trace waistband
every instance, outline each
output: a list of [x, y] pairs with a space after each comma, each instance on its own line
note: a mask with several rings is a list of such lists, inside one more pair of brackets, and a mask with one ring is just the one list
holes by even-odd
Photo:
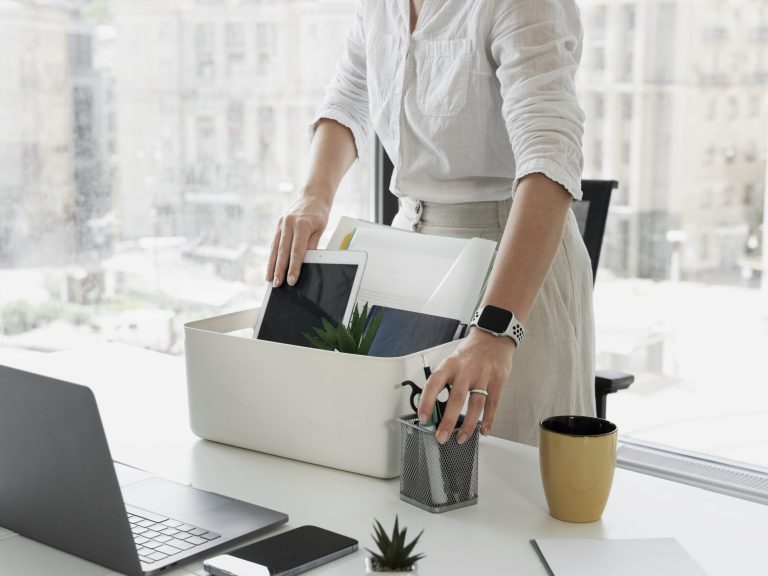
[[506, 224], [512, 204], [512, 199], [449, 204], [422, 201], [411, 197], [401, 197], [399, 201], [399, 207], [398, 218], [403, 219], [409, 224], [411, 231], [420, 231], [423, 226], [439, 226], [476, 228], [480, 227], [489, 228], [497, 227], [503, 230]]

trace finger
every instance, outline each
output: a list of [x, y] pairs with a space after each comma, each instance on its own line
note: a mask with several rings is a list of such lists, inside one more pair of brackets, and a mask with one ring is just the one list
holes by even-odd
[[497, 383], [499, 384], [489, 386], [488, 392], [488, 396], [485, 400], [484, 406], [483, 419], [481, 429], [481, 434], [487, 436], [491, 431], [503, 388], [503, 383]]
[[288, 266], [293, 234], [293, 218], [289, 216], [284, 220], [280, 235], [279, 244], [274, 274], [273, 286], [277, 287], [281, 285]]
[[[463, 444], [474, 432], [478, 421], [479, 421], [483, 411], [485, 402], [485, 396], [481, 394], [472, 394], [470, 391], [468, 403], [468, 408], [461, 428], [457, 435], [457, 440], [458, 444]], [[475, 388], [479, 388], [476, 384]]]
[[266, 281], [271, 283], [274, 279], [275, 268], [282, 225], [282, 217], [277, 226], [270, 249], [270, 253], [267, 265], [266, 276]]
[[454, 376], [451, 391], [443, 418], [437, 432], [437, 439], [438, 443], [443, 444], [449, 439], [454, 430], [464, 404], [469, 386], [469, 381], [460, 374]]
[[418, 415], [421, 423], [425, 423], [431, 419], [435, 402], [439, 393], [443, 390], [448, 382], [450, 375], [450, 365], [447, 361], [443, 361], [431, 375], [427, 381], [420, 398]]
[[317, 249], [321, 235], [321, 233], [313, 233], [309, 238], [308, 247], [306, 248], [311, 249]]
[[293, 286], [298, 279], [305, 253], [308, 247], [308, 243], [311, 232], [311, 224], [305, 219], [301, 218], [296, 220], [290, 254], [287, 281], [289, 285]]

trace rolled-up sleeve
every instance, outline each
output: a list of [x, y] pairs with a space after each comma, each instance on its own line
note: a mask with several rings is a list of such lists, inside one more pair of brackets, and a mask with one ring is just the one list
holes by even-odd
[[532, 173], [542, 173], [565, 188], [576, 199], [581, 199], [581, 176], [583, 165], [582, 142], [584, 115], [575, 95], [574, 78], [581, 57], [582, 29], [578, 9], [573, 0], [527, 0], [512, 2], [502, 0], [498, 2], [491, 28], [491, 52], [496, 64], [502, 99], [502, 111], [507, 127], [516, 165], [513, 193], [522, 177]]
[[366, 58], [363, 13], [363, 0], [357, 0], [355, 19], [347, 37], [344, 51], [337, 65], [333, 79], [326, 89], [324, 98], [309, 128], [311, 138], [313, 137], [319, 121], [324, 118], [335, 120], [353, 132], [358, 158], [370, 133], [370, 123], [366, 71]]

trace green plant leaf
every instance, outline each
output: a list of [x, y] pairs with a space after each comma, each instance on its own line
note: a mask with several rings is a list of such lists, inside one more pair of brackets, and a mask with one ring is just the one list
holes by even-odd
[[380, 522], [376, 519], [375, 524], [376, 536], [375, 540], [377, 545], [381, 551], [382, 555], [386, 555], [386, 551], [391, 547], [391, 543]]
[[332, 350], [334, 350], [336, 345], [335, 334], [329, 334], [325, 331], [320, 328], [315, 327], [313, 328], [319, 340], [323, 342], [325, 346], [329, 347]]
[[352, 337], [348, 330], [342, 326], [339, 326], [337, 333], [338, 348], [341, 352], [353, 354], [356, 354], [358, 349], [357, 342]]
[[[417, 537], [412, 540], [409, 544], [403, 547], [403, 554], [408, 557], [412, 551], [418, 542], [418, 541], [423, 533], [423, 529]], [[405, 531], [402, 535], [405, 536]], [[422, 557], [424, 555], [418, 555]]]
[[323, 340], [324, 340], [334, 349], [338, 348], [338, 342], [336, 326], [324, 318], [322, 320], [322, 330], [315, 329]]
[[410, 543], [406, 544], [407, 534], [407, 528], [400, 529], [398, 516], [395, 521], [391, 536], [387, 534], [379, 521], [375, 520], [374, 528], [375, 532], [374, 541], [379, 549], [379, 553], [366, 548], [380, 568], [391, 570], [405, 570], [410, 568], [417, 562], [426, 556], [422, 554], [410, 555], [423, 533], [423, 529]]
[[351, 322], [350, 323], [350, 332], [353, 339], [358, 344], [362, 335], [362, 331], [365, 324], [366, 316], [365, 308], [362, 314], [359, 311], [357, 304], [356, 303], [354, 310]]
[[391, 539], [393, 547], [393, 552], [396, 550], [401, 551], [403, 547], [404, 539], [404, 531], [402, 534], [399, 530], [399, 520], [397, 514], [396, 516]]
[[319, 349], [330, 351], [334, 351], [334, 347], [329, 345], [326, 341], [306, 333], [302, 333], [304, 337], [308, 340], [310, 344]]
[[366, 302], [361, 313], [361, 334], [362, 332], [363, 327], [364, 328], [368, 321], [370, 312], [368, 302]]
[[368, 327], [360, 342], [358, 353], [364, 355], [368, 355], [369, 351], [379, 327], [383, 316], [380, 312], [374, 315], [368, 326]]
[[370, 317], [371, 310], [366, 302], [361, 312], [356, 303], [348, 328], [339, 322], [335, 325], [326, 318], [322, 318], [322, 327], [312, 327], [317, 337], [304, 334], [313, 346], [326, 350], [338, 350], [345, 353], [367, 355], [369, 351], [376, 333], [381, 322], [381, 314]]

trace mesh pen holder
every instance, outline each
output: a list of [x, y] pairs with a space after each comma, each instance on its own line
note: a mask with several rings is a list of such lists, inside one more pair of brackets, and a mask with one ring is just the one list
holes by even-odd
[[420, 427], [416, 415], [408, 415], [399, 418], [401, 433], [400, 462], [401, 466], [400, 487], [400, 499], [432, 513], [439, 513], [474, 504], [478, 498], [478, 476], [479, 424], [464, 444], [459, 445], [456, 440], [456, 434], [461, 423], [461, 419], [448, 441], [442, 445], [437, 442], [434, 431]]

